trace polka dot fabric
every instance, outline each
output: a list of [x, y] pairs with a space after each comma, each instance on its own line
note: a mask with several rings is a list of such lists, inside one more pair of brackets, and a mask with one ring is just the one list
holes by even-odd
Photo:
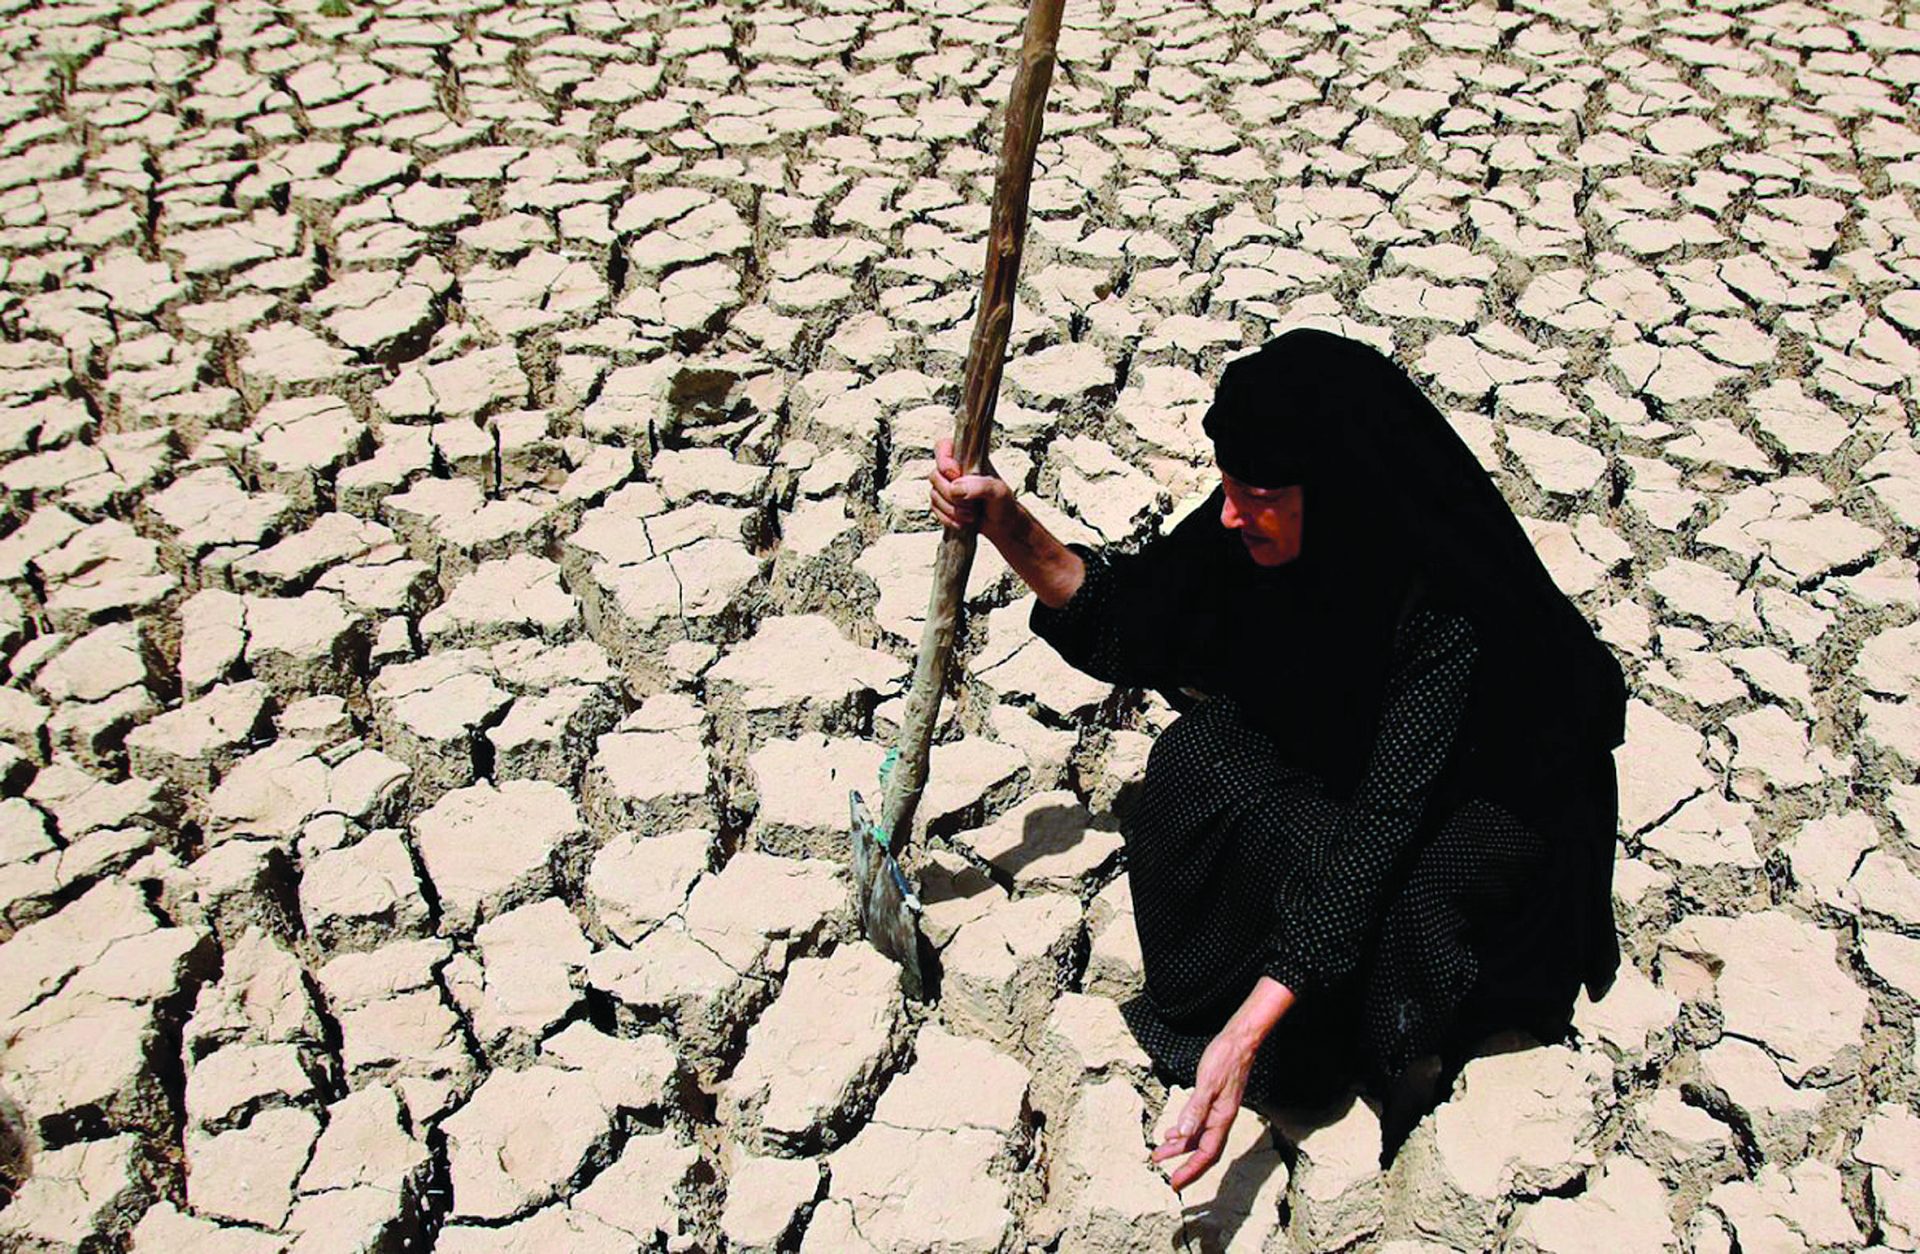
[[[1380, 1081], [1397, 1074], [1413, 1059], [1445, 1047], [1480, 973], [1474, 945], [1491, 932], [1545, 852], [1542, 839], [1504, 808], [1447, 787], [1467, 750], [1458, 738], [1470, 692], [1477, 645], [1470, 620], [1435, 604], [1415, 603], [1397, 625], [1371, 753], [1352, 795], [1334, 798], [1317, 776], [1283, 761], [1273, 741], [1233, 698], [1212, 695], [1178, 719], [1156, 740], [1138, 798], [1121, 818], [1147, 988], [1122, 1009], [1142, 1045], [1175, 1083], [1191, 1084], [1200, 1054], [1264, 972], [1291, 988], [1299, 1000], [1263, 1044], [1248, 1085], [1250, 1099], [1301, 1100], [1358, 1060]], [[1103, 677], [1115, 676], [1122, 631], [1104, 561], [1094, 561], [1088, 579], [1066, 608], [1034, 614], [1035, 627], [1070, 663]]]

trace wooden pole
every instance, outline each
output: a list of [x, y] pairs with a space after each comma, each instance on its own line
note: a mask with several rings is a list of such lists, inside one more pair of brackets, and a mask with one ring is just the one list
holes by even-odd
[[[982, 295], [971, 340], [954, 437], [955, 456], [965, 473], [977, 473], [986, 459], [1013, 316], [1033, 170], [1055, 58], [1064, 0], [1031, 0], [1008, 110], [988, 234]], [[976, 533], [944, 530], [938, 551], [930, 600], [909, 698], [879, 820], [879, 834], [895, 851], [903, 847], [927, 779], [929, 753], [946, 675], [963, 612], [964, 591], [976, 546]]]

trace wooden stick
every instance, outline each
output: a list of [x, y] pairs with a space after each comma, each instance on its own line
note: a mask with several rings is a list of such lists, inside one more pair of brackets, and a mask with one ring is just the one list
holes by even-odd
[[[987, 243], [983, 290], [969, 349], [962, 398], [954, 436], [955, 457], [965, 473], [977, 473], [986, 459], [1013, 316], [1034, 163], [1053, 69], [1064, 0], [1032, 0], [1008, 110]], [[881, 811], [879, 833], [895, 850], [902, 848], [927, 779], [930, 748], [946, 676], [964, 609], [964, 590], [977, 543], [976, 532], [945, 530], [938, 551], [930, 600], [909, 698]]]

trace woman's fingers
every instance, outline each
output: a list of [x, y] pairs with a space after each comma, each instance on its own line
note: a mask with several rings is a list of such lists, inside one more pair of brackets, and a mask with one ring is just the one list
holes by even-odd
[[1210, 1123], [1201, 1137], [1198, 1149], [1169, 1179], [1170, 1186], [1177, 1192], [1203, 1173], [1218, 1161], [1226, 1139], [1228, 1120], [1225, 1125], [1217, 1121]]
[[978, 476], [963, 476], [956, 474], [948, 474], [937, 468], [928, 477], [932, 490], [936, 496], [952, 502], [962, 501], [975, 494], [980, 480]]
[[957, 528], [970, 528], [978, 524], [983, 503], [992, 481], [982, 476], [959, 476], [957, 467], [949, 455], [946, 466], [937, 467], [929, 476], [931, 508], [944, 524]]
[[1176, 1130], [1169, 1132], [1167, 1136], [1150, 1156], [1150, 1162], [1157, 1163], [1167, 1158], [1178, 1156], [1191, 1150], [1193, 1138], [1189, 1135], [1183, 1135]]
[[1156, 1162], [1188, 1152], [1194, 1148], [1195, 1138], [1205, 1126], [1214, 1095], [1210, 1088], [1198, 1088], [1190, 1097], [1181, 1115], [1158, 1148], [1153, 1153], [1149, 1161]]
[[1177, 1192], [1211, 1168], [1220, 1159], [1230, 1130], [1238, 1113], [1245, 1077], [1230, 1042], [1222, 1036], [1208, 1049], [1197, 1069], [1195, 1090], [1162, 1144], [1151, 1155], [1152, 1162], [1192, 1153], [1169, 1177], [1169, 1185]]
[[952, 439], [944, 438], [937, 441], [935, 448], [935, 463], [939, 476], [950, 480], [960, 478], [962, 470], [952, 451]]
[[951, 486], [936, 483], [930, 497], [930, 504], [935, 513], [945, 521], [969, 525], [976, 521], [978, 514], [978, 503], [959, 498], [949, 490]]
[[977, 524], [973, 516], [960, 516], [948, 511], [936, 510], [936, 515], [943, 526], [956, 530], [972, 530]]
[[941, 439], [935, 445], [935, 468], [928, 476], [931, 488], [932, 507], [943, 523], [951, 527], [969, 529], [980, 527], [1000, 509], [1003, 502], [1011, 498], [1010, 488], [989, 469], [985, 474], [965, 474], [955, 458], [951, 439]]
[[1192, 1147], [1190, 1137], [1183, 1137], [1176, 1133], [1169, 1133], [1168, 1137], [1155, 1149], [1150, 1157], [1150, 1162], [1157, 1163], [1190, 1151]]
[[977, 502], [986, 500], [995, 490], [1000, 481], [990, 475], [964, 475], [953, 481], [953, 485], [959, 498]]
[[974, 507], [963, 504], [948, 503], [936, 495], [932, 500], [932, 510], [943, 526], [958, 530], [972, 529], [978, 525], [978, 514]]
[[1169, 1184], [1177, 1192], [1218, 1162], [1239, 1109], [1254, 1057], [1254, 1049], [1240, 1034], [1223, 1032], [1211, 1041], [1196, 1066], [1195, 1090], [1163, 1143], [1151, 1156], [1153, 1163], [1191, 1151], [1192, 1155], [1170, 1175]]

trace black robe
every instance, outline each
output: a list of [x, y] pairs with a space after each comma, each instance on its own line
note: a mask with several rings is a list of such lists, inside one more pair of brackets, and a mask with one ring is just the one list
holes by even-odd
[[1088, 578], [1064, 608], [1034, 607], [1032, 627], [1078, 669], [1119, 685], [1158, 689], [1186, 713], [1156, 741], [1141, 793], [1121, 816], [1148, 990], [1123, 1008], [1138, 1037], [1175, 1081], [1191, 1085], [1199, 1053], [1264, 972], [1291, 987], [1299, 1001], [1261, 1047], [1248, 1095], [1282, 1102], [1332, 1094], [1352, 1074], [1384, 1089], [1418, 1055], [1438, 1052], [1457, 1064], [1468, 1044], [1496, 1026], [1520, 1026], [1548, 1039], [1564, 1031], [1578, 985], [1602, 994], [1618, 961], [1609, 891], [1616, 816], [1612, 756], [1575, 738], [1534, 735], [1501, 700], [1502, 678], [1469, 611], [1417, 569], [1346, 570], [1334, 545], [1313, 545], [1316, 500], [1306, 498], [1307, 542], [1295, 562], [1262, 569], [1219, 521], [1220, 491], [1171, 532], [1132, 556], [1079, 547]]

